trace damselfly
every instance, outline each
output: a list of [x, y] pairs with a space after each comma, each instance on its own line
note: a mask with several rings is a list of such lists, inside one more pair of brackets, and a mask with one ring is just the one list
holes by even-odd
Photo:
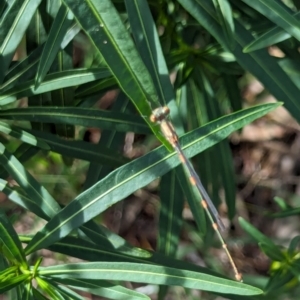
[[162, 133], [177, 153], [181, 162], [186, 169], [189, 175], [189, 179], [191, 184], [196, 187], [200, 195], [201, 204], [203, 207], [221, 243], [223, 248], [227, 255], [230, 263], [234, 271], [236, 280], [242, 281], [242, 276], [239, 272], [223, 238], [221, 231], [226, 228], [221, 220], [217, 210], [205, 189], [202, 184], [200, 179], [193, 167], [191, 163], [187, 158], [184, 153], [180, 145], [178, 137], [172, 124], [168, 119], [168, 116], [170, 111], [168, 107], [166, 106], [154, 109], [150, 118], [151, 121], [160, 125], [161, 131]]

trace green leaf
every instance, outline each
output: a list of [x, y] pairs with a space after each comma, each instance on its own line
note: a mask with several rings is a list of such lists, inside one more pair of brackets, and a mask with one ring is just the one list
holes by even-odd
[[[118, 236], [119, 240], [123, 240], [124, 247], [113, 247], [98, 241], [101, 239], [96, 240], [96, 244], [80, 238], [67, 237], [56, 243], [48, 247], [50, 250], [82, 259], [90, 261], [122, 262], [122, 261], [138, 263], [146, 263], [166, 266], [175, 268], [194, 271], [216, 276], [218, 276], [217, 273], [202, 267], [184, 261], [176, 260], [158, 253], [148, 251], [129, 245], [125, 240]], [[31, 237], [21, 237], [22, 242], [27, 243], [31, 242]], [[116, 234], [112, 233], [110, 234], [113, 236]]]
[[285, 285], [289, 282], [294, 278], [294, 275], [290, 272], [286, 272], [286, 270], [279, 269], [273, 273], [266, 286], [264, 289], [266, 295], [270, 294], [274, 296], [274, 292], [278, 294], [280, 294]]
[[262, 250], [271, 260], [276, 261], [284, 261], [286, 258], [284, 254], [280, 251], [274, 251], [274, 247], [264, 243], [259, 243], [259, 245]]
[[[275, 27], [269, 30], [263, 34], [261, 35], [249, 44], [248, 45], [244, 47], [243, 51], [246, 53], [268, 47], [269, 46], [279, 43], [288, 39], [292, 36], [291, 35], [280, 27], [279, 26], [275, 26]], [[300, 12], [298, 12], [293, 15], [299, 22], [300, 20]]]
[[21, 190], [16, 188], [16, 187], [13, 189], [10, 187], [8, 182], [2, 179], [0, 179], [0, 191], [1, 191], [5, 194], [6, 194], [9, 199], [20, 206], [32, 212], [38, 216], [47, 220], [54, 216], [54, 213], [50, 214], [49, 216], [45, 215], [45, 213], [40, 204], [35, 201], [30, 197], [29, 197]]
[[[85, 239], [72, 237], [67, 237], [56, 243], [48, 247], [50, 250], [82, 259], [92, 261], [125, 261], [149, 263], [169, 265], [164, 263], [167, 257], [163, 255], [163, 259], [153, 259], [155, 255], [151, 252], [132, 246], [119, 236], [117, 236], [122, 243], [118, 243], [122, 246], [114, 247], [113, 238], [106, 239], [97, 235], [96, 231], [93, 235], [98, 239], [94, 242]], [[21, 240], [25, 243], [29, 243], [32, 239], [31, 237], [23, 236]], [[213, 274], [217, 274], [204, 268], [197, 268], [197, 270]], [[86, 232], [87, 226], [83, 225], [81, 228]], [[173, 266], [174, 259], [170, 262], [169, 266]], [[180, 266], [183, 267], [186, 262]], [[101, 240], [106, 242], [102, 243], [101, 244]], [[115, 234], [111, 232], [113, 237]], [[107, 244], [111, 241], [111, 245]]]
[[294, 256], [296, 252], [297, 253], [298, 253], [298, 249], [300, 242], [300, 236], [297, 236], [293, 238], [290, 243], [288, 250], [288, 255], [290, 256]]
[[230, 100], [232, 110], [235, 111], [242, 109], [242, 105], [239, 87], [238, 85], [238, 81], [237, 81], [235, 76], [228, 74], [222, 73], [222, 78], [224, 82], [224, 89], [225, 87], [227, 94], [229, 102]]
[[[127, 10], [132, 33], [134, 38], [139, 52], [143, 61], [152, 77], [159, 99], [164, 105], [174, 100], [174, 93], [172, 85], [169, 78], [169, 71], [166, 64], [160, 42], [155, 23], [152, 17], [150, 9], [146, 0], [125, 0], [125, 3]], [[171, 111], [173, 110], [171, 106]]]
[[[60, 89], [51, 92], [52, 101], [53, 105], [61, 107], [69, 106], [74, 103], [74, 88], [69, 87], [67, 88]], [[55, 67], [61, 71], [71, 69], [73, 68], [73, 59], [71, 53], [73, 53], [73, 44], [68, 45], [66, 50], [59, 52], [54, 62], [53, 67]], [[57, 135], [58, 135], [67, 139], [71, 139], [75, 137], [75, 127], [71, 125], [65, 124], [56, 124], [55, 127]], [[72, 160], [64, 156], [63, 155], [63, 159], [66, 165], [72, 165]]]
[[31, 80], [19, 85], [15, 88], [12, 88], [1, 93], [0, 94], [0, 105], [5, 105], [15, 101], [22, 97], [36, 95], [50, 91], [62, 88], [79, 85], [88, 82], [101, 78], [108, 77], [111, 73], [105, 68], [99, 68], [95, 69], [78, 69], [63, 71], [58, 72], [47, 75], [44, 80], [41, 84], [38, 89], [35, 90], [34, 85], [35, 80]]
[[9, 65], [14, 55], [16, 49], [20, 43], [31, 20], [37, 8], [41, 2], [41, 0], [18, 0], [12, 2], [2, 16], [0, 20], [0, 39], [1, 43], [0, 48], [0, 63], [1, 67], [0, 76], [0, 83], [2, 83], [4, 76]]
[[56, 288], [51, 285], [46, 279], [43, 279], [38, 276], [34, 278], [37, 282], [40, 288], [51, 297], [51, 299], [61, 300], [65, 300], [65, 299]]
[[38, 147], [45, 150], [49, 150], [50, 148], [47, 143], [38, 139], [33, 135], [15, 126], [11, 126], [5, 123], [0, 121], [0, 132], [4, 133], [22, 141], [25, 143]]
[[111, 283], [101, 280], [87, 280], [67, 278], [59, 278], [61, 279], [56, 279], [56, 281], [66, 285], [70, 286], [75, 289], [87, 292], [96, 295], [110, 299], [128, 299], [132, 300], [145, 299], [151, 299], [147, 296], [129, 289], [122, 286]]
[[33, 290], [34, 300], [38, 299], [36, 300], [50, 300], [44, 296], [41, 292], [33, 287]]
[[299, 207], [297, 208], [287, 209], [283, 211], [276, 213], [272, 214], [271, 216], [274, 218], [285, 218], [290, 216], [299, 215], [300, 213], [300, 209]]
[[0, 118], [19, 121], [22, 120], [47, 123], [62, 124], [78, 125], [86, 127], [94, 127], [104, 129], [126, 132], [130, 131], [140, 133], [148, 134], [150, 131], [147, 125], [142, 117], [120, 112], [96, 109], [76, 107], [48, 107], [35, 107], [0, 110]]
[[60, 291], [61, 295], [62, 295], [68, 300], [70, 299], [75, 300], [86, 300], [86, 297], [83, 297], [71, 289], [65, 286], [59, 285], [52, 281], [51, 280], [52, 285], [54, 285], [56, 289]]
[[7, 280], [0, 282], [0, 294], [4, 294], [3, 293], [12, 289], [15, 287], [16, 287], [22, 283], [24, 283], [30, 278], [30, 274], [23, 274], [19, 275], [15, 275], [14, 277], [10, 278]]
[[[138, 53], [135, 48], [133, 42], [118, 13], [110, 0], [95, 1], [95, 0], [83, 1], [79, 3], [72, 0], [64, 0], [63, 2], [71, 9], [76, 19], [102, 56], [124, 93], [128, 96], [142, 116], [150, 116], [152, 108], [159, 106], [158, 98], [151, 78], [140, 58]], [[165, 141], [158, 129], [147, 119], [145, 119], [155, 134], [160, 140]]]
[[[46, 247], [65, 236], [72, 230], [78, 227], [133, 192], [149, 183], [159, 176], [163, 175], [173, 168], [179, 165], [180, 161], [175, 153], [170, 153], [162, 146], [141, 157], [131, 162], [114, 171], [91, 188], [81, 194], [52, 219], [33, 239], [24, 252], [28, 254], [38, 249]], [[255, 119], [267, 113], [281, 104], [273, 103], [250, 108], [221, 118], [187, 134], [179, 140], [185, 153], [188, 158], [193, 156], [213, 145], [223, 139], [235, 130], [236, 130]]]
[[24, 269], [28, 268], [24, 252], [22, 246], [22, 245], [18, 237], [18, 236], [13, 227], [7, 218], [3, 213], [0, 213], [0, 252], [13, 264], [17, 265], [21, 265]]
[[99, 98], [99, 93], [102, 93], [117, 87], [117, 82], [115, 78], [113, 77], [109, 77], [107, 78], [106, 78], [90, 82], [79, 86], [75, 91], [75, 97], [78, 99], [92, 96], [96, 95], [98, 100]]
[[[37, 148], [24, 143], [22, 143], [14, 152], [15, 157], [21, 162], [23, 163], [25, 162], [40, 151], [41, 150]], [[7, 178], [9, 175], [7, 171], [1, 165], [0, 170], [0, 178]]]
[[73, 39], [81, 30], [80, 26], [78, 24], [74, 23], [70, 26], [65, 35], [61, 43], [61, 48], [64, 49]]
[[293, 36], [300, 42], [300, 31], [299, 20], [293, 15], [291, 10], [284, 4], [280, 1], [268, 0], [259, 0], [255, 1], [247, 0], [241, 0], [251, 7], [258, 11], [267, 18], [282, 28], [287, 32]]
[[52, 217], [58, 213], [60, 209], [59, 205], [57, 203], [45, 188], [38, 183], [34, 178], [16, 158], [15, 156], [14, 156], [6, 150], [4, 145], [0, 143], [0, 162], [7, 171], [16, 181], [23, 189], [30, 198], [38, 204], [43, 212], [43, 216], [47, 219], [49, 215]]
[[209, 275], [183, 270], [153, 265], [127, 263], [123, 262], [119, 263], [93, 262], [89, 263], [84, 263], [61, 265], [38, 269], [41, 276], [45, 276], [53, 278], [67, 278], [90, 279], [95, 280], [99, 279], [114, 280], [123, 280], [135, 282], [140, 282], [152, 284], [162, 284], [183, 286], [184, 287], [194, 289], [199, 289], [209, 291], [217, 291], [221, 293], [244, 295], [258, 295], [262, 293], [260, 289], [241, 283], [219, 278]]
[[89, 161], [95, 163], [106, 165], [114, 166], [114, 167], [122, 165], [128, 162], [130, 160], [123, 156], [119, 151], [110, 149], [108, 148], [87, 142], [81, 141], [72, 141], [63, 139], [51, 134], [44, 132], [40, 132], [32, 130], [31, 132], [36, 136], [38, 136], [41, 140], [46, 142], [49, 146], [51, 151], [59, 153], [63, 155]]
[[227, 47], [225, 48], [231, 48], [227, 45], [227, 41], [222, 26], [219, 24], [217, 15], [215, 9], [211, 0], [194, 1], [192, 0], [178, 0], [178, 1], [186, 11], [190, 13], [199, 23], [201, 25], [216, 38], [219, 43]]
[[223, 27], [224, 33], [230, 46], [230, 48], [234, 48], [235, 43], [234, 36], [234, 23], [232, 13], [232, 9], [228, 1], [229, 0], [213, 0], [214, 5], [216, 9], [217, 16], [221, 26]]
[[179, 242], [179, 232], [181, 232], [182, 224], [182, 212], [184, 203], [182, 189], [180, 185], [180, 182], [176, 176], [177, 170], [183, 166], [178, 166], [176, 169], [168, 173], [162, 177], [160, 185], [160, 203], [161, 203], [159, 219], [159, 233], [157, 251], [165, 254], [168, 256], [175, 257]]
[[287, 202], [286, 200], [280, 197], [276, 196], [275, 198], [274, 196], [274, 201], [279, 207], [280, 210], [285, 210], [291, 208], [291, 207]]
[[37, 89], [40, 85], [46, 75], [52, 64], [60, 48], [65, 35], [71, 24], [74, 18], [72, 13], [62, 4], [54, 20], [41, 56], [36, 76], [35, 89]]
[[281, 258], [280, 260], [284, 259], [284, 257], [279, 248], [279, 247], [274, 244], [271, 239], [270, 239], [263, 234], [253, 226], [245, 220], [244, 219], [240, 217], [239, 220], [240, 225], [253, 239], [262, 244], [264, 249], [267, 249], [268, 255], [271, 251], [273, 252], [272, 257]]
[[21, 300], [35, 300], [33, 296], [32, 290], [32, 286], [31, 282], [27, 282], [29, 283], [24, 284], [24, 286]]
[[0, 91], [2, 92], [11, 88], [29, 79], [32, 79], [36, 73], [40, 56], [43, 50], [44, 44], [38, 47], [33, 51], [24, 59], [17, 63], [9, 69], [4, 79], [4, 81], [2, 85], [0, 85]]

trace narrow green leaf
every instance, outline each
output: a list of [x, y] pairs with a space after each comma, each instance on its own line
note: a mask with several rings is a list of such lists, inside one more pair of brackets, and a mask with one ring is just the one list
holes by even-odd
[[298, 88], [299, 90], [300, 88], [300, 80], [299, 82], [300, 76], [300, 62], [296, 59], [283, 58], [278, 61], [279, 66], [286, 72], [289, 77]]
[[[146, 185], [156, 178], [166, 173], [171, 169], [179, 165], [180, 161], [175, 153], [170, 153], [162, 146], [144, 156], [129, 163], [114, 171], [91, 188], [81, 194], [52, 219], [33, 239], [26, 249], [27, 254], [38, 249], [46, 247], [65, 236], [72, 230], [78, 227], [136, 190]], [[193, 156], [222, 140], [231, 133], [257, 118], [267, 113], [282, 104], [272, 103], [251, 108], [226, 116], [203, 127], [193, 131], [180, 138], [180, 142], [184, 151], [188, 158]]]
[[1, 191], [5, 194], [6, 194], [9, 199], [18, 205], [26, 209], [40, 217], [45, 219], [48, 220], [55, 215], [54, 214], [50, 215], [45, 215], [45, 213], [43, 209], [41, 209], [40, 205], [31, 198], [27, 196], [24, 192], [19, 189], [15, 188], [13, 189], [10, 187], [8, 182], [2, 179], [0, 179], [0, 191]]
[[55, 287], [56, 289], [60, 291], [61, 295], [63, 295], [64, 296], [66, 300], [86, 300], [86, 297], [83, 297], [75, 292], [75, 291], [65, 286], [59, 285], [52, 281], [51, 282]]
[[0, 32], [0, 39], [1, 43], [0, 48], [0, 63], [1, 67], [0, 76], [0, 83], [2, 83], [4, 76], [9, 65], [14, 55], [15, 51], [17, 47], [20, 43], [29, 24], [37, 8], [41, 2], [41, 0], [15, 0], [7, 9], [4, 14], [0, 20], [0, 28], [2, 29]]
[[237, 111], [241, 109], [242, 109], [242, 104], [241, 100], [240, 91], [238, 84], [238, 80], [237, 80], [236, 76], [235, 76], [228, 74], [222, 73], [222, 78], [224, 82], [224, 86], [226, 90], [228, 98], [229, 102], [230, 100], [231, 107], [233, 111]]
[[284, 4], [280, 1], [276, 0], [259, 0], [255, 1], [247, 0], [241, 0], [251, 7], [258, 11], [267, 18], [282, 28], [287, 32], [293, 36], [300, 42], [300, 30], [299, 21], [293, 14], [292, 10], [290, 9]]
[[276, 261], [281, 261], [279, 262], [286, 260], [286, 258], [284, 254], [280, 251], [274, 251], [274, 247], [270, 247], [269, 244], [261, 243], [259, 243], [259, 245], [262, 250], [271, 260]]
[[67, 278], [59, 278], [55, 280], [61, 283], [72, 287], [75, 289], [91, 293], [91, 294], [96, 295], [110, 299], [128, 299], [132, 300], [145, 299], [151, 299], [147, 296], [139, 293], [129, 289], [122, 286], [107, 282], [103, 280], [87, 280]]
[[242, 228], [254, 239], [259, 243], [264, 244], [266, 248], [267, 246], [268, 248], [268, 252], [273, 251], [273, 256], [276, 255], [276, 257], [282, 257], [282, 254], [278, 246], [275, 245], [272, 241], [272, 240], [267, 237], [258, 230], [244, 219], [240, 217], [239, 220], [239, 222]]
[[52, 64], [60, 48], [65, 35], [71, 24], [74, 18], [72, 13], [63, 5], [61, 5], [59, 10], [54, 20], [45, 45], [40, 60], [36, 76], [35, 87], [36, 90], [40, 85], [46, 75]]
[[227, 48], [230, 49], [225, 36], [224, 31], [218, 21], [217, 15], [215, 11], [215, 8], [211, 0], [194, 1], [192, 0], [177, 0], [182, 5], [184, 9], [188, 12], [209, 32], [216, 38], [219, 43], [223, 45]]
[[235, 41], [234, 38], [234, 23], [232, 13], [232, 9], [228, 1], [229, 0], [213, 0], [213, 1], [220, 24], [223, 27], [224, 33], [230, 46], [230, 48], [234, 48]]
[[0, 132], [4, 133], [22, 141], [25, 143], [38, 147], [45, 150], [49, 150], [51, 148], [45, 142], [38, 139], [33, 135], [15, 126], [11, 126], [5, 123], [0, 121]]
[[262, 293], [260, 289], [241, 283], [195, 272], [153, 265], [127, 263], [123, 262], [119, 263], [93, 262], [89, 263], [83, 263], [52, 266], [45, 268], [40, 268], [38, 273], [42, 276], [45, 276], [53, 278], [67, 278], [90, 279], [124, 280], [128, 281], [155, 284], [177, 285], [193, 289], [199, 289], [209, 291], [217, 291], [224, 294], [253, 295], [258, 295]]
[[31, 80], [19, 85], [18, 87], [10, 89], [0, 93], [0, 105], [5, 105], [15, 101], [23, 97], [29, 96], [36, 95], [57, 89], [78, 85], [98, 79], [103, 78], [110, 76], [110, 72], [105, 68], [99, 68], [95, 69], [77, 69], [59, 72], [50, 74], [46, 76], [42, 84], [35, 91], [34, 84], [34, 80]]
[[117, 250], [117, 252], [126, 255], [134, 257], [147, 258], [151, 257], [152, 254], [148, 251], [143, 249], [131, 246], [128, 242], [118, 235], [109, 230], [104, 226], [96, 224], [90, 221], [79, 228], [89, 237], [89, 238], [94, 244], [98, 245], [107, 249], [113, 250]]
[[[79, 238], [67, 237], [47, 248], [53, 251], [85, 260], [91, 261], [122, 262], [122, 261], [138, 263], [147, 263], [177, 268], [180, 270], [184, 269], [216, 276], [218, 276], [218, 274], [206, 268], [202, 267], [183, 261], [177, 260], [161, 254], [140, 249], [130, 245], [120, 237], [118, 238], [123, 241], [124, 245], [128, 244], [123, 252], [123, 247], [118, 248], [99, 243], [96, 244]], [[21, 239], [23, 243], [28, 243], [31, 241], [31, 237], [23, 236]], [[147, 256], [143, 254], [147, 252]]]
[[297, 208], [287, 209], [283, 211], [276, 213], [272, 214], [271, 216], [274, 218], [285, 218], [290, 216], [299, 215], [300, 213], [300, 207]]
[[33, 290], [34, 300], [50, 300], [44, 296], [40, 291], [35, 288], [33, 288]]
[[45, 107], [35, 107], [0, 110], [0, 118], [5, 119], [20, 121], [22, 120], [47, 123], [62, 124], [78, 125], [86, 127], [94, 127], [104, 129], [126, 132], [133, 131], [131, 132], [149, 134], [150, 130], [142, 117], [115, 111], [104, 110], [91, 108], [71, 107], [52, 107], [49, 106]]
[[290, 256], [294, 256], [296, 252], [297, 253], [298, 253], [298, 249], [300, 242], [300, 237], [299, 235], [295, 237], [291, 240], [288, 250], [289, 257]]
[[97, 99], [99, 99], [99, 94], [100, 92], [104, 92], [110, 90], [114, 88], [117, 88], [117, 82], [115, 78], [113, 77], [109, 77], [104, 79], [98, 80], [81, 85], [75, 90], [75, 97], [78, 99], [90, 96], [97, 95], [98, 97]]
[[37, 282], [40, 288], [47, 294], [52, 298], [49, 299], [61, 300], [65, 300], [65, 299], [56, 288], [51, 285], [46, 279], [43, 279], [38, 276], [34, 278]]
[[9, 4], [10, 3], [2, 2], [0, 4], [0, 14], [1, 18], [4, 12], [6, 8], [7, 10], [7, 7]]
[[[268, 47], [275, 44], [279, 43], [288, 39], [292, 36], [291, 35], [280, 27], [279, 26], [275, 26], [275, 27], [269, 30], [244, 47], [243, 51], [244, 53], [248, 53], [257, 50]], [[293, 15], [299, 22], [300, 20], [300, 12], [298, 12]]]
[[125, 0], [125, 4], [127, 9], [129, 22], [131, 26], [131, 30], [133, 35], [139, 52], [143, 61], [152, 77], [155, 86], [160, 100], [164, 104], [171, 102], [169, 101], [174, 101], [174, 92], [169, 76], [169, 72], [164, 57], [156, 27], [156, 25], [152, 17], [147, 0]]
[[[140, 58], [134, 46], [133, 42], [118, 13], [110, 0], [104, 0], [100, 1], [94, 0], [82, 1], [64, 0], [63, 2], [71, 9], [76, 19], [103, 57], [112, 74], [114, 75], [119, 85], [124, 92], [130, 99], [136, 107], [142, 116], [150, 116], [152, 108], [159, 106], [158, 98], [151, 78]], [[156, 128], [147, 118], [146, 121], [157, 137], [167, 144], [157, 127]]]
[[24, 252], [22, 246], [22, 245], [18, 237], [18, 236], [13, 227], [7, 218], [3, 213], [0, 213], [0, 252], [13, 264], [17, 265], [21, 265], [24, 269], [28, 268]]
[[24, 59], [17, 63], [9, 69], [4, 79], [4, 81], [2, 85], [0, 85], [0, 91], [2, 92], [11, 88], [21, 83], [30, 79], [33, 79], [37, 69], [40, 56], [43, 50], [44, 44], [38, 47], [33, 51]]
[[286, 270], [278, 269], [280, 270], [276, 270], [272, 275], [264, 289], [266, 295], [270, 294], [272, 295], [273, 294], [274, 296], [274, 292], [277, 292], [277, 294], [280, 294], [281, 291], [284, 286], [285, 285], [291, 281], [294, 277], [294, 275], [290, 272], [286, 272]]
[[28, 283], [24, 284], [24, 286], [21, 300], [35, 300], [33, 296], [32, 289], [32, 285], [30, 280]]
[[[111, 245], [107, 246], [107, 244], [101, 244], [99, 238], [97, 238], [97, 244], [81, 238], [67, 237], [60, 241], [48, 247], [50, 250], [82, 259], [90, 261], [128, 261], [140, 263], [150, 263], [168, 265], [164, 264], [164, 260], [162, 259], [158, 261], [154, 260], [152, 262], [153, 253], [136, 247], [133, 247], [120, 237], [119, 236], [120, 240], [123, 240], [123, 244], [120, 248], [116, 248]], [[27, 236], [22, 238], [22, 242], [28, 243], [33, 239]], [[198, 270], [208, 273], [216, 274], [217, 273], [210, 272], [204, 268], [199, 268]], [[173, 259], [169, 265], [172, 266]], [[166, 260], [166, 255], [162, 257]], [[85, 225], [81, 228], [86, 228]], [[93, 235], [96, 236], [96, 233]]]
[[[18, 271], [19, 266], [18, 264], [10, 266], [7, 263], [7, 266], [5, 268], [1, 269], [0, 274], [1, 281], [8, 280], [10, 278], [15, 276], [16, 272], [17, 271]], [[1, 253], [1, 257], [4, 257], [3, 254], [4, 253]], [[5, 260], [7, 261], [6, 258]]]
[[175, 257], [179, 242], [179, 240], [182, 224], [182, 215], [184, 200], [180, 182], [176, 176], [177, 169], [183, 166], [179, 166], [174, 170], [173, 170], [162, 177], [160, 185], [160, 198], [161, 206], [160, 204], [159, 225], [159, 233], [157, 251], [164, 254], [168, 256]]
[[[52, 100], [53, 105], [57, 106], [62, 107], [70, 106], [74, 104], [74, 88], [70, 87], [66, 88], [60, 89], [51, 92]], [[71, 53], [73, 53], [73, 45], [69, 44], [66, 50], [60, 51], [57, 55], [56, 60], [54, 60], [54, 63], [60, 71], [72, 69], [73, 67], [73, 58]], [[55, 124], [56, 134], [67, 139], [73, 139], [75, 136], [75, 128], [73, 125], [65, 124]], [[71, 166], [72, 164], [72, 159], [69, 157], [63, 156], [63, 161], [64, 159], [65, 164]]]
[[7, 171], [16, 181], [23, 189], [30, 198], [38, 204], [43, 211], [45, 216], [54, 216], [59, 212], [60, 208], [58, 204], [44, 187], [39, 184], [34, 178], [16, 158], [15, 156], [14, 156], [6, 150], [4, 145], [0, 143], [0, 162]]
[[22, 275], [17, 275], [4, 281], [0, 282], [0, 294], [2, 294], [7, 291], [11, 290], [19, 285], [23, 282], [25, 282], [30, 278], [30, 274], [20, 274]]
[[98, 146], [98, 145], [82, 141], [72, 141], [63, 139], [49, 133], [44, 132], [32, 131], [31, 132], [49, 145], [51, 151], [56, 152], [69, 157], [72, 157], [100, 164], [114, 166], [114, 167], [122, 165], [128, 162], [130, 160], [124, 157], [119, 151], [110, 149], [103, 146]]
[[230, 149], [229, 142], [228, 140], [220, 142], [217, 146], [217, 152], [220, 156], [220, 162], [221, 160], [220, 169], [220, 176], [221, 180], [220, 180], [225, 192], [225, 198], [228, 209], [228, 216], [231, 221], [235, 215], [235, 211], [236, 201], [235, 203], [236, 195], [236, 186], [234, 168], [232, 153]]
[[73, 24], [67, 31], [61, 43], [61, 48], [64, 49], [73, 39], [80, 31], [81, 30], [80, 26], [76, 23], [73, 23]]
[[286, 200], [280, 197], [276, 196], [275, 196], [273, 200], [274, 200], [274, 201], [279, 207], [280, 210], [285, 210], [291, 208], [292, 208], [287, 202]]

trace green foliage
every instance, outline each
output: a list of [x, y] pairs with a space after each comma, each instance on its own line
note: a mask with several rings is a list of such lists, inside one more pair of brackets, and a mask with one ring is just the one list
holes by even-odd
[[[78, 290], [111, 299], [149, 299], [147, 296], [124, 287], [120, 282], [125, 281], [198, 289], [222, 295], [230, 299], [277, 297], [281, 293], [286, 293], [291, 282], [299, 276], [299, 257], [295, 254], [299, 239], [292, 240], [288, 252], [284, 251], [246, 222], [241, 220], [241, 225], [260, 245], [263, 252], [275, 262], [274, 269], [266, 283], [250, 280], [246, 284], [227, 279], [217, 272], [175, 259], [182, 219], [183, 193], [187, 197], [199, 230], [205, 233], [203, 213], [187, 183], [186, 175], [179, 166], [180, 162], [158, 127], [149, 120], [153, 108], [167, 104], [171, 111], [171, 118], [187, 157], [191, 158], [214, 146], [202, 166], [208, 173], [203, 182], [210, 182], [215, 192], [224, 186], [229, 217], [235, 216], [235, 189], [233, 172], [227, 138], [230, 134], [281, 105], [281, 103], [265, 104], [243, 109], [239, 97], [238, 78], [246, 72], [252, 72], [279, 101], [283, 101], [286, 107], [296, 119], [300, 118], [298, 49], [299, 41], [297, 1], [288, 8], [279, 0], [262, 1], [218, 0], [126, 0], [122, 1], [70, 0], [7, 0], [0, 2], [0, 130], [7, 138], [0, 143], [0, 189], [16, 204], [45, 220], [45, 226], [33, 236], [18, 235], [4, 212], [0, 216], [0, 294], [10, 292], [13, 299], [84, 299]], [[95, 222], [94, 218], [114, 204], [163, 175], [162, 181], [158, 252], [150, 252], [130, 245], [123, 239]], [[72, 164], [74, 158], [88, 162], [89, 166], [83, 191], [63, 207], [51, 193], [30, 173], [26, 162], [50, 151], [61, 154], [66, 165]], [[129, 131], [146, 135], [153, 133], [164, 145], [130, 161], [120, 153], [125, 133]], [[89, 262], [41, 267], [41, 256], [32, 266], [29, 256], [44, 248]], [[94, 127], [105, 129], [98, 145], [93, 145], [84, 141], [78, 132], [81, 127]], [[121, 90], [110, 112], [93, 107], [102, 94], [117, 89]], [[270, 56], [265, 47], [275, 43], [286, 56], [280, 60]], [[84, 56], [76, 65], [73, 54], [75, 45], [80, 45]], [[12, 187], [6, 180], [9, 174], [20, 187]], [[299, 213], [296, 209], [284, 208], [287, 214]], [[177, 73], [174, 85], [170, 81], [170, 73]], [[16, 61], [12, 61], [16, 52], [19, 56]], [[213, 177], [209, 173], [213, 166]], [[160, 297], [165, 293], [161, 288]]]

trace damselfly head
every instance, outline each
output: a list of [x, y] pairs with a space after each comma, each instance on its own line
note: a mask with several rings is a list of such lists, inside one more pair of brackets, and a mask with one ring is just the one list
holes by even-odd
[[162, 107], [159, 107], [153, 110], [151, 115], [150, 117], [150, 121], [154, 123], [159, 122], [160, 122], [165, 119], [169, 115], [170, 111], [170, 109], [166, 106]]

